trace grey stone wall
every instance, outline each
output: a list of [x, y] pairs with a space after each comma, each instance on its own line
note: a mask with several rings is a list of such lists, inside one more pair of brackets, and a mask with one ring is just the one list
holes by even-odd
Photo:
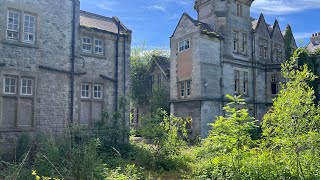
[[[78, 30], [75, 35], [77, 44], [75, 61], [74, 108], [74, 116], [73, 118], [75, 123], [92, 124], [93, 119], [99, 119], [102, 111], [105, 110], [111, 114], [114, 112], [115, 93], [114, 82], [101, 77], [115, 78], [115, 47], [116, 35], [111, 33], [99, 31], [89, 31], [84, 30], [79, 27], [79, 20], [80, 2], [77, 0], [50, 0], [46, 1], [38, 0], [0, 0], [0, 62], [5, 65], [0, 67], [0, 133], [3, 139], [6, 140], [6, 134], [11, 137], [12, 132], [32, 131], [39, 130], [50, 132], [61, 131], [66, 127], [70, 121], [70, 108], [71, 102], [70, 87], [70, 83], [72, 36], [73, 2], [76, 1], [76, 22], [75, 26]], [[7, 40], [6, 36], [7, 16], [8, 10], [13, 10], [21, 14], [30, 13], [36, 16], [35, 40], [35, 44], [28, 44], [21, 41], [21, 37], [18, 41]], [[131, 34], [129, 33], [124, 46], [123, 36], [121, 37], [119, 45], [119, 56], [118, 87], [119, 97], [123, 95], [123, 89], [124, 83], [126, 89], [125, 94], [128, 98], [130, 82], [129, 74], [130, 70]], [[81, 38], [83, 34], [101, 37], [104, 39], [104, 47], [105, 51], [103, 56], [96, 56], [92, 54], [85, 54], [80, 51], [81, 43]], [[103, 84], [103, 99], [97, 101], [92, 99], [85, 101], [81, 98], [81, 84], [85, 82]], [[8, 76], [13, 77], [17, 79], [17, 90], [15, 95], [10, 95], [4, 94], [4, 77]], [[33, 79], [33, 94], [30, 96], [22, 96], [20, 92], [21, 83], [21, 79], [26, 77]], [[124, 124], [129, 128], [129, 104], [128, 102], [125, 110], [125, 119]], [[22, 24], [22, 18], [20, 18], [20, 35]], [[124, 70], [123, 65], [125, 65], [125, 75], [123, 74]], [[122, 80], [125, 76], [125, 82]]]
[[[198, 26], [194, 25], [187, 18], [183, 17], [171, 38], [171, 76], [170, 80], [171, 86], [170, 97], [172, 101], [171, 109], [176, 115], [187, 116], [190, 110], [196, 108], [191, 106], [196, 99], [200, 102], [200, 114], [199, 118], [198, 125], [194, 125], [200, 133], [203, 138], [211, 128], [206, 124], [214, 122], [216, 116], [224, 115], [222, 108], [228, 101], [225, 97], [226, 94], [235, 95], [241, 95], [246, 100], [250, 114], [260, 121], [272, 103], [272, 99], [277, 96], [271, 94], [271, 76], [276, 75], [281, 83], [280, 63], [284, 61], [285, 57], [283, 37], [281, 31], [276, 21], [273, 28], [265, 22], [263, 15], [256, 30], [252, 26], [252, 20], [250, 16], [250, 1], [237, 1], [231, 0], [227, 1], [201, 0], [197, 0], [195, 6], [198, 13], [198, 20], [208, 24], [212, 28], [222, 37], [221, 41], [216, 38], [211, 38], [201, 33]], [[190, 99], [178, 99], [178, 94], [177, 77], [178, 73], [177, 64], [177, 43], [184, 38], [190, 38], [193, 46], [191, 50], [193, 63], [192, 74], [192, 94]], [[272, 55], [275, 43], [282, 46], [282, 56], [280, 62], [272, 62]], [[267, 41], [267, 58], [259, 57], [259, 40], [261, 37]], [[237, 94], [234, 89], [235, 82], [234, 75], [235, 70], [239, 72], [239, 87], [240, 91]], [[244, 72], [248, 73], [247, 92], [248, 93], [244, 94]], [[234, 50], [234, 42], [233, 33], [238, 32], [237, 49], [236, 53]], [[242, 34], [246, 34], [245, 52], [242, 52]], [[237, 14], [237, 3], [242, 3], [242, 16]], [[280, 85], [278, 85], [278, 90], [280, 89]]]

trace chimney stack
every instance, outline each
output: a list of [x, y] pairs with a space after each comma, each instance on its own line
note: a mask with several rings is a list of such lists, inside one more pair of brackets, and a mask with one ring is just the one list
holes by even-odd
[[311, 42], [320, 41], [320, 32], [312, 34], [312, 37], [310, 39]]

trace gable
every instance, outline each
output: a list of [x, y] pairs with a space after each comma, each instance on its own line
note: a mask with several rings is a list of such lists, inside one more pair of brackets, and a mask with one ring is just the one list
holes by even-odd
[[284, 41], [282, 33], [277, 20], [276, 20], [274, 24], [273, 29], [271, 33], [271, 39], [278, 42], [284, 43]]
[[178, 34], [186, 34], [197, 30], [196, 25], [196, 21], [191, 18], [187, 13], [184, 13], [179, 21], [179, 22], [176, 27], [171, 37], [176, 36]]
[[269, 39], [270, 38], [270, 34], [268, 29], [268, 25], [267, 25], [265, 20], [263, 14], [261, 14], [258, 21], [256, 28], [256, 31], [259, 36], [262, 37]]

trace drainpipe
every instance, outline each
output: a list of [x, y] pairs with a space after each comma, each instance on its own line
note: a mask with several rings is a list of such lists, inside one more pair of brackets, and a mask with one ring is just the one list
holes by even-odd
[[117, 19], [116, 18], [117, 22], [118, 29], [117, 38], [115, 43], [116, 47], [115, 60], [115, 98], [114, 102], [115, 106], [115, 112], [119, 111], [118, 110], [118, 71], [119, 55], [119, 47], [120, 31], [120, 21]]
[[77, 0], [74, 0], [73, 3], [73, 8], [72, 33], [72, 45], [71, 49], [72, 53], [71, 58], [71, 69], [70, 76], [71, 80], [70, 85], [70, 105], [70, 121], [71, 125], [73, 123], [74, 109], [74, 85], [75, 67], [75, 48], [76, 44], [75, 42], [76, 24], [76, 4]]
[[254, 62], [255, 58], [255, 34], [253, 31], [252, 36], [252, 64], [253, 72], [252, 70], [253, 86], [253, 95], [254, 109], [253, 107], [254, 111], [254, 117], [257, 118], [257, 101], [256, 94], [257, 96], [256, 89], [256, 84], [257, 86], [256, 79], [256, 62]]
[[[123, 48], [123, 95], [125, 98], [126, 92], [126, 68], [125, 64], [126, 66], [125, 60], [126, 62], [126, 36], [124, 36], [123, 39], [124, 42], [123, 45], [124, 43]], [[124, 127], [126, 123], [125, 122], [125, 104], [124, 102], [123, 108], [124, 122]]]

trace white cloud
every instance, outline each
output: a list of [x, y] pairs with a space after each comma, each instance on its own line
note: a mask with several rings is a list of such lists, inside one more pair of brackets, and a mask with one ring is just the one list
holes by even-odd
[[288, 14], [296, 12], [299, 12], [311, 9], [315, 9], [320, 8], [320, 0], [255, 0], [252, 5], [252, 11], [257, 12], [262, 12], [265, 14]]
[[301, 32], [299, 33], [294, 33], [295, 40], [296, 39], [303, 39], [310, 38], [314, 32]]
[[102, 0], [98, 1], [100, 0], [94, 0], [93, 2], [92, 0], [92, 5], [94, 1], [95, 2], [94, 4], [100, 9], [102, 9], [108, 11], [113, 11], [115, 6], [116, 6], [118, 2], [115, 0], [101, 1]]
[[150, 5], [152, 6], [148, 6], [147, 8], [153, 10], [162, 11], [160, 12], [165, 12], [166, 10], [167, 9], [163, 6], [159, 5]]

